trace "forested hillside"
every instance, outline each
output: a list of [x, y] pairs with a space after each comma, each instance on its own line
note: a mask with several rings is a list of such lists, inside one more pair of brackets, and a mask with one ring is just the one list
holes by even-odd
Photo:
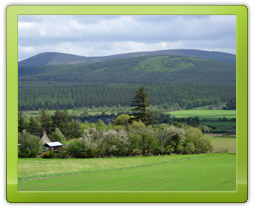
[[124, 83], [146, 84], [157, 83], [220, 83], [235, 84], [235, 64], [211, 61], [202, 59], [186, 57], [168, 56], [155, 56], [149, 57], [140, 57], [107, 62], [93, 64], [71, 65], [42, 66], [38, 67], [19, 67], [19, 82], [20, 86], [41, 85], [49, 84], [54, 85], [66, 85], [71, 84], [75, 85], [80, 84], [101, 84]]
[[19, 67], [19, 110], [44, 108], [54, 109], [57, 105], [60, 108], [86, 107], [97, 106], [129, 105], [136, 90], [143, 84], [149, 95], [148, 100], [153, 105], [161, 105], [166, 104], [170, 106], [177, 105], [184, 109], [196, 107], [204, 105], [218, 104], [222, 102], [226, 102], [235, 96], [235, 63], [218, 62], [200, 58], [193, 57], [157, 55], [158, 56], [145, 56], [135, 57], [90, 64], [77, 64], [42, 66], [27, 66]]

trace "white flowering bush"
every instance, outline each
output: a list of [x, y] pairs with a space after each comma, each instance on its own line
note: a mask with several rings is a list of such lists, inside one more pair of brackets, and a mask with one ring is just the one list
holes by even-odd
[[105, 152], [106, 156], [107, 155], [123, 156], [128, 154], [129, 150], [130, 143], [128, 135], [126, 131], [127, 130], [121, 129], [117, 131], [115, 130], [109, 130], [103, 133], [103, 140]]
[[129, 125], [128, 128], [114, 128], [109, 130], [92, 128], [85, 130], [83, 136], [78, 140], [71, 142], [68, 149], [70, 156], [75, 157], [93, 157], [116, 156], [143, 155], [176, 154], [186, 154], [203, 153], [211, 151], [212, 147], [210, 141], [206, 139], [200, 129], [191, 127], [187, 128], [180, 128], [166, 124], [155, 126], [146, 126], [139, 122]]
[[100, 147], [102, 147], [103, 139], [103, 131], [98, 130], [95, 128], [90, 128], [86, 130], [85, 130], [83, 135], [80, 139], [81, 143], [82, 141], [86, 147], [87, 151], [88, 151], [88, 155], [90, 155], [94, 157], [97, 156], [103, 156], [104, 152], [101, 150], [104, 150]]
[[185, 133], [183, 129], [178, 128], [174, 126], [169, 126], [169, 127], [161, 129], [158, 134], [158, 138], [160, 146], [161, 153], [164, 154], [179, 153], [182, 151], [185, 141], [186, 143]]
[[102, 131], [100, 131], [95, 128], [90, 128], [86, 130], [84, 130], [84, 133], [80, 139], [81, 140], [88, 139], [95, 140], [93, 141], [98, 140], [102, 138]]

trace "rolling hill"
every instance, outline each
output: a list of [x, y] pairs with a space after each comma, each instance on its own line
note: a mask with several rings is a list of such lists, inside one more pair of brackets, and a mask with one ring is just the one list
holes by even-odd
[[64, 65], [42, 66], [19, 67], [19, 82], [20, 86], [29, 86], [33, 85], [38, 86], [47, 84], [48, 85], [67, 85], [90, 84], [113, 84], [117, 83], [140, 84], [163, 83], [226, 83], [235, 84], [235, 64], [231, 63], [219, 62], [198, 58], [179, 56], [143, 56], [133, 58], [116, 60], [90, 64], [74, 64]]
[[[149, 102], [153, 105], [162, 105], [179, 106], [182, 108], [188, 108], [225, 102], [235, 96], [236, 71], [236, 66], [234, 62], [222, 61], [218, 61], [197, 57], [173, 55], [149, 55], [102, 61], [96, 63], [68, 64], [55, 65], [33, 66], [19, 66], [19, 105], [20, 109], [37, 109], [43, 107], [54, 109], [57, 106], [61, 108], [69, 108], [87, 106], [96, 106], [129, 105], [136, 89], [142, 85], [147, 89]], [[53, 63], [52, 59], [46, 63]]]
[[211, 60], [231, 63], [235, 63], [236, 58], [235, 55], [227, 53], [212, 51], [195, 50], [187, 49], [175, 49], [173, 50], [161, 50], [157, 51], [139, 52], [120, 54], [107, 56], [97, 57], [88, 57], [80, 56], [69, 54], [53, 52], [48, 52], [42, 53], [21, 61], [18, 63], [19, 67], [26, 66], [35, 66], [56, 65], [71, 64], [94, 63], [103, 62], [113, 60], [122, 59], [126, 59], [136, 57], [145, 56], [172, 55], [192, 57], [196, 57]]
[[52, 52], [44, 52], [46, 53], [41, 53], [29, 58], [19, 62], [18, 65], [19, 67], [26, 66], [44, 66], [49, 65], [68, 64], [74, 64], [86, 62], [86, 61], [90, 59], [86, 57], [69, 54]]

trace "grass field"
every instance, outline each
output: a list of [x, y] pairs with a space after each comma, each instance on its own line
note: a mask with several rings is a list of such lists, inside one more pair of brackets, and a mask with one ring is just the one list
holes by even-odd
[[19, 159], [19, 174], [18, 172], [19, 180], [18, 187], [20, 191], [233, 191], [236, 187], [235, 183], [236, 177], [236, 161], [235, 154], [225, 153], [221, 154], [179, 155], [163, 156], [137, 157], [113, 158], [77, 159]]
[[182, 118], [193, 117], [197, 116], [201, 119], [216, 119], [225, 117], [226, 118], [236, 118], [236, 110], [182, 110], [184, 111], [179, 111], [167, 112], [170, 114], [176, 117], [177, 118]]
[[231, 153], [235, 153], [236, 151], [236, 138], [232, 138], [218, 137], [208, 137], [211, 142], [211, 143], [213, 147], [213, 152], [217, 153], [220, 152], [226, 152], [224, 151]]

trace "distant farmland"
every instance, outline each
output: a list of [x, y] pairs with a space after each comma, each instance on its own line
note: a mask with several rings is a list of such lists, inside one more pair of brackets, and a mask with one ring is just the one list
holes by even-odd
[[225, 118], [229, 119], [234, 118], [236, 118], [236, 110], [183, 110], [181, 111], [176, 111], [170, 112], [168, 113], [178, 118], [182, 118], [193, 117], [197, 116], [201, 119], [211, 119], [211, 120], [225, 117]]

